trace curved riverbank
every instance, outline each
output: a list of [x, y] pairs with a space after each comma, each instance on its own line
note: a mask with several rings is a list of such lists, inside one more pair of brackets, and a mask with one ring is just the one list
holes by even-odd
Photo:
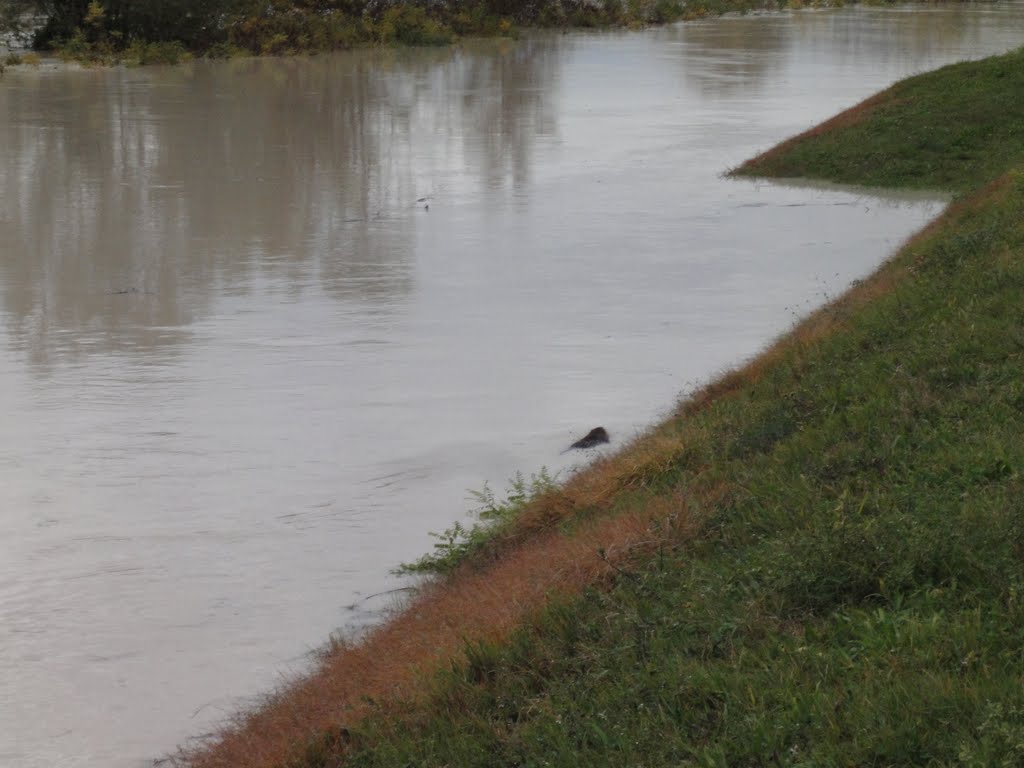
[[428, 587], [403, 613], [354, 648], [333, 647], [318, 673], [247, 716], [217, 744], [184, 760], [198, 766], [618, 764], [628, 760], [649, 765], [1009, 765], [1022, 758], [1018, 738], [1024, 704], [1020, 678], [1024, 534], [1020, 523], [1024, 350], [1019, 307], [1024, 305], [1024, 180], [1018, 118], [1009, 106], [1020, 91], [1022, 52], [918, 76], [740, 169], [741, 173], [813, 177], [877, 183], [880, 167], [889, 185], [946, 186], [962, 197], [868, 279], [806, 320], [754, 361], [709, 385], [649, 434], [534, 501], [514, 528], [448, 580]]

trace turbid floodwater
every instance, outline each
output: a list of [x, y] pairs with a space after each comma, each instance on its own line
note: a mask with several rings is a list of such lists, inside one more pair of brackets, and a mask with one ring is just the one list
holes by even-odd
[[134, 768], [166, 753], [304, 665], [309, 652], [338, 627], [354, 628], [378, 615], [390, 598], [371, 596], [403, 585], [388, 570], [430, 548], [430, 536], [470, 510], [466, 489], [501, 488], [514, 471], [565, 470], [582, 459], [564, 448], [601, 424], [617, 444], [650, 424], [683, 392], [753, 353], [809, 310], [865, 274], [942, 207], [941, 201], [729, 180], [722, 173], [758, 151], [913, 72], [1024, 44], [1024, 5], [1017, 3], [860, 8], [723, 19], [636, 32], [528, 36], [440, 50], [374, 50], [311, 58], [247, 60], [130, 70], [9, 69], [0, 84], [0, 763], [13, 768]]

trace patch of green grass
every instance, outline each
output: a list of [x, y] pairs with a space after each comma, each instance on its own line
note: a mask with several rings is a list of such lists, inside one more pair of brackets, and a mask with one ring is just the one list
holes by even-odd
[[1024, 98], [1024, 49], [1006, 55], [953, 65], [905, 80], [836, 119], [741, 166], [737, 174], [773, 177], [815, 177], [839, 182], [877, 186], [969, 190], [995, 179], [1009, 167], [1024, 163]]
[[[674, 464], [644, 483], [656, 493], [683, 495], [712, 476], [728, 490], [703, 511], [702, 528], [695, 542], [665, 535], [655, 555], [636, 556], [611, 583], [552, 604], [503, 644], [469, 643], [461, 661], [437, 676], [426, 702], [394, 704], [343, 730], [331, 731], [297, 754], [291, 768], [345, 766], [729, 766], [1024, 766], [1024, 432], [1024, 176], [1016, 150], [991, 138], [1015, 134], [1018, 106], [994, 110], [993, 83], [1021, 54], [912, 79], [909, 88], [944, 94], [960, 111], [935, 113], [903, 96], [836, 134], [855, 144], [838, 161], [820, 148], [831, 132], [809, 137], [801, 174], [831, 177], [860, 156], [890, 151], [900, 132], [906, 156], [892, 155], [902, 184], [960, 188], [998, 179], [961, 200], [885, 267], [870, 302], [841, 301], [826, 310], [835, 330], [822, 336], [795, 334], [769, 362], [703, 409], [682, 409], [696, 460]], [[932, 135], [941, 121], [960, 137], [927, 162], [916, 156], [917, 136]], [[803, 139], [785, 152], [804, 152]], [[853, 180], [875, 179], [870, 168]]]

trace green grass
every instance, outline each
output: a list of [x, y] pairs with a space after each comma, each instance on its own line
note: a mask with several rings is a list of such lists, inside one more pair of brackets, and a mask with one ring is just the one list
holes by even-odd
[[951, 66], [905, 80], [834, 121], [739, 167], [738, 174], [777, 177], [816, 177], [838, 182], [890, 187], [902, 186], [963, 191], [974, 189], [1024, 161], [1024, 52], [1016, 51], [1006, 55]]
[[436, 540], [433, 550], [411, 563], [403, 563], [395, 570], [395, 574], [450, 575], [465, 563], [490, 556], [494, 543], [513, 527], [530, 504], [557, 487], [556, 479], [543, 468], [527, 481], [520, 472], [513, 477], [504, 498], [500, 500], [486, 484], [482, 491], [470, 492], [478, 506], [472, 513], [477, 521], [467, 526], [458, 521], [441, 533], [431, 532], [430, 536]]
[[613, 582], [551, 605], [504, 644], [470, 644], [462, 661], [437, 676], [426, 704], [390, 704], [357, 725], [327, 734], [299, 750], [288, 768], [347, 766], [815, 766], [1024, 766], [1024, 347], [1024, 174], [1020, 169], [1020, 106], [999, 89], [1020, 87], [1022, 53], [915, 77], [839, 128], [792, 144], [757, 170], [824, 178], [972, 191], [884, 268], [869, 301], [841, 300], [818, 315], [835, 330], [825, 335], [799, 331], [766, 363], [704, 409], [681, 409], [681, 429], [694, 436], [683, 459], [646, 484], [652, 492], [683, 495], [712, 483], [727, 489], [703, 513], [696, 541], [663, 536], [657, 554], [634, 559]]

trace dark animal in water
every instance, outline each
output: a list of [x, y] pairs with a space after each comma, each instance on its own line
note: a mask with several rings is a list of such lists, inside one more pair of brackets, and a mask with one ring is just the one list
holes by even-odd
[[109, 295], [154, 295], [152, 291], [144, 290], [134, 287], [129, 287], [113, 290], [108, 292]]
[[601, 444], [608, 443], [610, 439], [606, 430], [602, 427], [596, 427], [590, 431], [587, 435], [574, 443], [566, 450], [581, 449], [589, 449]]

